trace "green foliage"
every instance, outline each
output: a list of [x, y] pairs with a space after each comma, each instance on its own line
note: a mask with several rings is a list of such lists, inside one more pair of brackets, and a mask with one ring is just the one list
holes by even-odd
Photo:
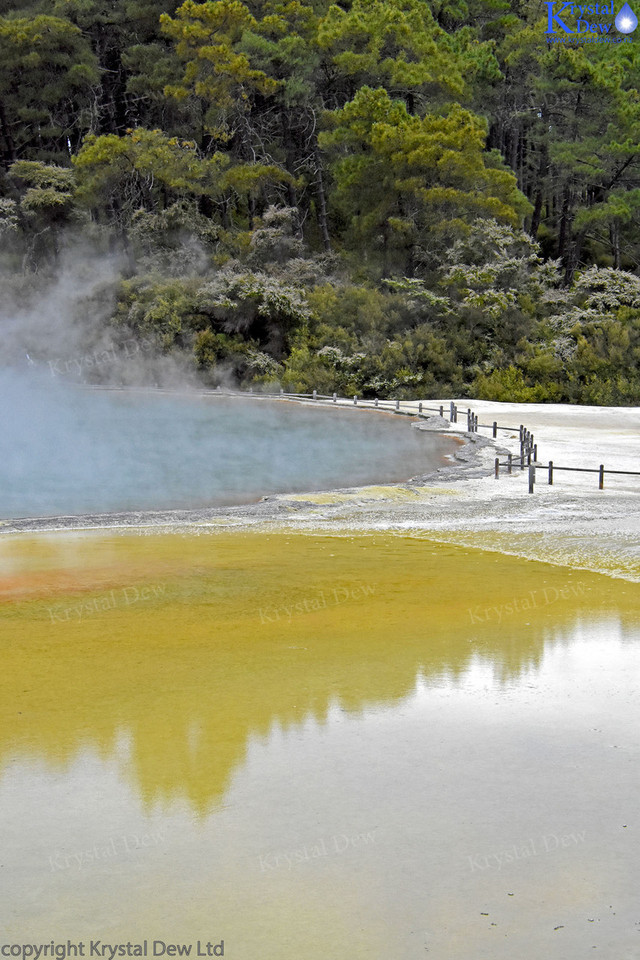
[[333, 4], [322, 22], [318, 36], [319, 47], [328, 54], [335, 69], [357, 87], [384, 87], [397, 96], [402, 96], [412, 106], [423, 106], [435, 95], [446, 93], [460, 96], [465, 89], [460, 63], [451, 37], [437, 25], [427, 4], [419, 0], [354, 0], [347, 10]]
[[[161, 349], [183, 348], [192, 352], [199, 368], [207, 369], [231, 355], [242, 358], [242, 377], [265, 377], [279, 370], [279, 359], [288, 353], [297, 332], [305, 328], [309, 314], [302, 292], [265, 274], [224, 270], [209, 276], [176, 277], [168, 281], [153, 274], [138, 276], [121, 284], [115, 322], [136, 334], [154, 340]], [[234, 361], [237, 374], [239, 364]]]
[[194, 304], [198, 284], [191, 280], [177, 279], [167, 282], [153, 276], [141, 276], [121, 283], [118, 298], [115, 322], [142, 337], [149, 337], [162, 349], [167, 350], [176, 344], [183, 345], [190, 343], [189, 333], [198, 328], [198, 316]]
[[281, 359], [290, 345], [295, 331], [306, 324], [309, 314], [303, 292], [268, 275], [260, 272], [235, 273], [222, 271], [212, 280], [203, 284], [198, 294], [197, 303], [199, 310], [220, 326], [226, 332], [238, 334], [255, 341], [276, 359]]
[[493, 120], [491, 143], [498, 146], [510, 165], [518, 172], [519, 184], [536, 208], [531, 223], [533, 235], [541, 239], [546, 254], [563, 259], [565, 284], [570, 284], [577, 269], [589, 262], [633, 267], [638, 263], [637, 250], [638, 173], [640, 161], [636, 148], [640, 117], [640, 102], [637, 95], [640, 61], [636, 44], [624, 44], [613, 56], [610, 44], [569, 46], [539, 43], [547, 20], [535, 6], [521, 7], [495, 29], [499, 59], [506, 81], [489, 94], [487, 104]]
[[[349, 284], [345, 285], [326, 284], [318, 287], [310, 293], [308, 298], [309, 306], [317, 324], [325, 325], [328, 330], [335, 331], [340, 336], [352, 336], [352, 343], [384, 337], [392, 321], [393, 311], [391, 307], [391, 299], [381, 291], [372, 288]], [[328, 340], [323, 341], [322, 346], [334, 342], [339, 345], [338, 341]]]
[[144, 258], [143, 269], [148, 269], [154, 257], [159, 258], [158, 262], [165, 270], [179, 274], [189, 272], [190, 267], [195, 267], [199, 260], [197, 247], [193, 241], [198, 241], [201, 246], [200, 251], [207, 245], [212, 247], [218, 239], [219, 231], [211, 221], [200, 214], [194, 201], [180, 200], [157, 212], [148, 212], [140, 208], [132, 214], [129, 229], [129, 239], [136, 250], [140, 259]]
[[32, 17], [0, 18], [0, 124], [2, 156], [6, 165], [21, 157], [26, 148], [36, 159], [49, 160], [62, 154], [68, 156], [68, 141], [76, 147], [90, 123], [89, 110], [93, 91], [99, 81], [97, 61], [81, 31], [66, 19], [42, 15]]
[[235, 382], [268, 382], [277, 378], [281, 371], [281, 366], [271, 357], [240, 338], [236, 338], [207, 329], [197, 334], [194, 343], [194, 353], [197, 367], [205, 376], [206, 381], [212, 385], [227, 384], [230, 379]]
[[129, 223], [135, 211], [142, 209], [148, 211], [162, 210], [180, 198], [190, 198], [204, 194], [215, 195], [225, 162], [223, 157], [217, 155], [210, 159], [201, 159], [193, 142], [168, 137], [158, 130], [147, 130], [140, 128], [121, 136], [110, 134], [98, 137], [90, 135], [73, 161], [78, 180], [78, 201], [95, 210], [96, 214], [122, 227]]
[[167, 95], [180, 100], [193, 94], [205, 104], [205, 123], [208, 131], [219, 140], [229, 139], [233, 116], [247, 110], [250, 99], [257, 94], [268, 95], [276, 91], [278, 84], [261, 70], [253, 68], [249, 58], [239, 47], [243, 34], [258, 25], [248, 8], [238, 0], [208, 0], [204, 3], [195, 3], [191, 0], [185, 0], [173, 18], [164, 12], [160, 19], [163, 33], [174, 41], [178, 55], [185, 65], [182, 82], [166, 86]]
[[7, 239], [18, 235], [19, 227], [18, 204], [13, 200], [9, 198], [0, 198], [0, 237]]
[[623, 403], [640, 402], [640, 150], [640, 56], [636, 45], [545, 45], [540, 8], [492, 0], [207, 0], [123, 0], [18, 0], [0, 4], [0, 229], [4, 270], [25, 285], [37, 272], [55, 274], [58, 255], [70, 238], [96, 237], [125, 264], [112, 321], [124, 335], [149, 337], [162, 352], [182, 352], [207, 383], [281, 384], [289, 388], [374, 396], [479, 396], [506, 400]]
[[55, 261], [58, 255], [64, 228], [77, 223], [81, 220], [74, 198], [75, 181], [72, 170], [38, 161], [20, 160], [10, 165], [8, 179], [14, 188], [18, 203], [13, 202], [14, 214], [11, 218], [21, 254], [25, 256], [24, 266], [29, 265], [35, 269], [48, 260]]
[[446, 115], [412, 116], [403, 101], [392, 101], [386, 90], [363, 87], [343, 109], [334, 111], [327, 122], [332, 130], [321, 135], [319, 144], [334, 158], [333, 173], [336, 184], [336, 199], [359, 242], [382, 247], [385, 274], [400, 252], [405, 253], [400, 263], [410, 267], [417, 257], [431, 266], [464, 223], [479, 216], [493, 217], [502, 222], [516, 226], [529, 207], [518, 191], [513, 175], [503, 169], [485, 164], [484, 150], [486, 129], [483, 121], [458, 105], [452, 106]]
[[541, 384], [532, 385], [528, 384], [522, 370], [510, 364], [507, 368], [496, 370], [487, 375], [482, 374], [478, 375], [474, 383], [474, 395], [480, 399], [507, 402], [535, 403], [551, 399]]
[[294, 207], [279, 208], [271, 205], [265, 212], [259, 225], [253, 231], [251, 237], [249, 259], [252, 265], [263, 267], [279, 265], [284, 265], [302, 256], [304, 249], [303, 241], [297, 233], [297, 224], [298, 212]]

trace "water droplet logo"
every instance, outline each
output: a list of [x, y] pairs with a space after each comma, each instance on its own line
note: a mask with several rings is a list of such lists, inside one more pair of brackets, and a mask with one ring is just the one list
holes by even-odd
[[634, 12], [628, 3], [624, 3], [615, 19], [615, 24], [616, 28], [620, 33], [629, 34], [633, 32], [638, 25], [638, 19]]

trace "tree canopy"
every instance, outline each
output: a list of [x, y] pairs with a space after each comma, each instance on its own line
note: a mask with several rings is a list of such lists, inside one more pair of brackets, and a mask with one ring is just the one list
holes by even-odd
[[640, 62], [637, 42], [573, 44], [546, 43], [546, 10], [503, 0], [191, 0], [1, 0], [0, 5], [0, 226], [2, 269], [16, 278], [54, 275], [66, 246], [85, 236], [97, 251], [118, 252], [124, 264], [110, 322], [116, 330], [156, 332], [158, 350], [185, 350], [200, 373], [214, 381], [223, 368], [244, 383], [273, 382], [368, 392], [437, 392], [601, 402], [638, 400], [638, 302], [633, 295], [640, 258]]

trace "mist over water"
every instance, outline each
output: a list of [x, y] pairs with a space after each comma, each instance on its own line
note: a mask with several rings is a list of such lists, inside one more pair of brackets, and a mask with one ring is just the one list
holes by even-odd
[[[0, 307], [0, 517], [10, 518], [211, 506], [252, 501], [277, 492], [318, 490], [403, 479], [431, 472], [452, 448], [450, 439], [417, 433], [405, 419], [350, 410], [312, 408], [277, 402], [201, 395], [193, 358], [179, 351], [163, 351], [151, 333], [144, 339], [113, 322], [118, 262], [74, 247], [63, 259], [56, 277], [29, 290], [9, 291]], [[229, 388], [235, 382], [221, 371]]]
[[195, 393], [165, 394], [137, 390], [109, 391], [70, 384], [39, 371], [0, 370], [0, 401], [4, 415], [0, 436], [0, 517], [34, 517], [128, 510], [184, 508], [252, 501], [276, 492], [317, 490], [403, 479], [433, 471], [451, 449], [451, 440], [414, 431], [404, 418], [340, 409], [320, 409], [270, 401], [203, 396]]

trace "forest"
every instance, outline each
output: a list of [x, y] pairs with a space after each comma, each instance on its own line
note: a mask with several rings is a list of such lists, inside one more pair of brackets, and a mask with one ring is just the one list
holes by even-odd
[[[640, 57], [636, 43], [548, 43], [548, 4], [534, 0], [211, 0], [178, 4], [163, 0], [0, 0], [0, 264], [6, 303], [23, 304], [43, 292], [72, 258], [90, 255], [115, 266], [106, 281], [88, 293], [81, 308], [100, 316], [91, 336], [130, 353], [132, 340], [161, 357], [177, 357], [201, 384], [386, 397], [472, 397], [501, 400], [598, 404], [640, 403]], [[81, 371], [91, 383], [118, 378], [118, 366], [94, 363]], [[32, 359], [45, 364], [52, 359], [35, 348]]]

